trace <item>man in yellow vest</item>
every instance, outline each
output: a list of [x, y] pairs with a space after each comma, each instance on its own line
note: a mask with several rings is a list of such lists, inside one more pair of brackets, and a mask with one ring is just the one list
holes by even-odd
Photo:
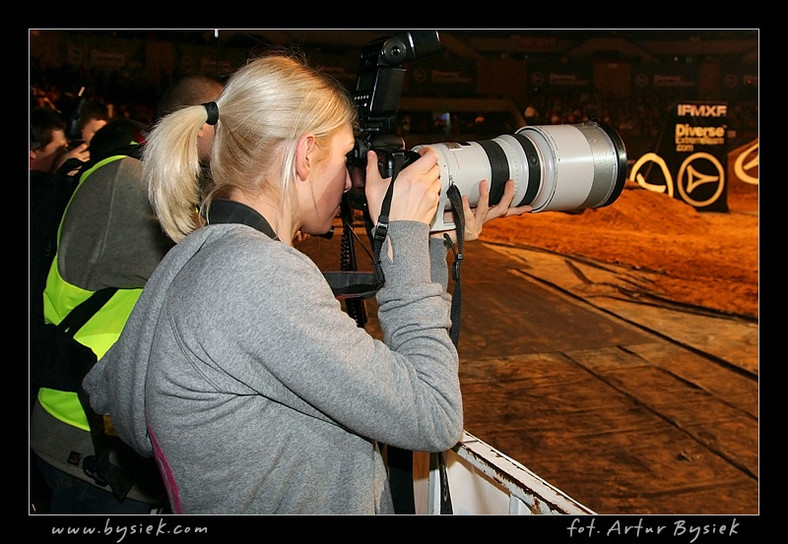
[[[148, 201], [147, 190], [142, 180], [140, 160], [123, 154], [106, 157], [81, 174], [78, 187], [64, 214], [59, 233], [58, 248], [49, 273], [43, 299], [45, 322], [57, 324], [74, 308], [98, 290], [107, 287], [118, 288], [113, 297], [73, 336], [77, 341], [91, 349], [99, 360], [117, 339], [148, 278], [173, 243], [161, 231]], [[153, 460], [119, 459], [116, 451], [108, 459], [114, 467], [122, 465], [135, 484], [127, 491], [121, 491], [110, 481], [113, 475], [99, 470], [91, 431], [96, 432], [95, 426], [91, 428], [77, 392], [41, 387], [31, 410], [31, 443], [36, 465], [51, 491], [49, 505], [34, 505], [34, 510], [55, 513], [144, 513], [154, 511], [166, 502]], [[160, 101], [157, 117], [181, 107], [216, 100], [223, 87], [218, 81], [202, 76], [187, 76], [174, 81]], [[201, 156], [206, 163], [214, 128], [206, 124], [200, 132]], [[111, 434], [111, 422], [105, 422], [105, 431]]]

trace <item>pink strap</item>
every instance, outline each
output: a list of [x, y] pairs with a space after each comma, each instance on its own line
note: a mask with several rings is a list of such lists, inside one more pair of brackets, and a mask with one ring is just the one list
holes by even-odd
[[148, 426], [148, 432], [153, 448], [155, 460], [157, 464], [166, 489], [171, 507], [174, 514], [181, 514], [182, 512], [178, 488], [170, 467], [152, 430]]

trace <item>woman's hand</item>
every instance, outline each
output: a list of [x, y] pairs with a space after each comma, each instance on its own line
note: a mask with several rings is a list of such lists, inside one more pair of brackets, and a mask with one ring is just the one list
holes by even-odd
[[[430, 224], [438, 208], [441, 186], [437, 152], [426, 147], [419, 150], [420, 158], [400, 171], [395, 181], [389, 213], [389, 221], [402, 220], [412, 220]], [[377, 221], [390, 180], [381, 178], [378, 168], [377, 156], [374, 151], [369, 151], [367, 157], [365, 192], [368, 206], [373, 224]]]
[[[514, 180], [510, 179], [506, 182], [503, 194], [500, 201], [495, 206], [489, 207], [489, 183], [486, 179], [481, 181], [479, 187], [479, 198], [476, 208], [471, 208], [467, 194], [462, 196], [465, 223], [464, 241], [471, 241], [477, 239], [482, 232], [484, 224], [496, 218], [522, 215], [531, 211], [532, 207], [528, 205], [516, 207], [510, 207], [515, 193]], [[456, 242], [456, 230], [446, 232], [436, 233], [432, 235], [441, 237], [445, 234], [449, 235], [453, 242]], [[453, 211], [447, 211], [446, 222], [453, 222]]]

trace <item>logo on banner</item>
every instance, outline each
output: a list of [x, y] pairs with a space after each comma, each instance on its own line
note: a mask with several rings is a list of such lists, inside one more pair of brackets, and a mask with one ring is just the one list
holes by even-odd
[[672, 197], [678, 197], [694, 207], [703, 208], [715, 203], [725, 190], [726, 186], [725, 172], [722, 163], [714, 156], [708, 153], [702, 152], [690, 155], [679, 165], [675, 180], [666, 161], [660, 156], [654, 153], [648, 153], [639, 158], [630, 171], [630, 180], [635, 182], [642, 187], [654, 192], [664, 193]]
[[715, 203], [725, 191], [725, 169], [716, 156], [709, 153], [701, 152], [692, 154], [683, 161], [679, 169], [677, 183], [682, 200], [697, 208], [705, 208]]
[[757, 140], [752, 144], [737, 155], [734, 164], [734, 173], [737, 179], [745, 183], [753, 185], [758, 185], [759, 181], [758, 173], [759, 159], [759, 144]]
[[677, 109], [678, 116], [682, 117], [686, 116], [699, 117], [727, 117], [727, 104], [678, 104]]
[[664, 193], [682, 200], [698, 209], [717, 211], [727, 211], [727, 183], [726, 176], [727, 154], [727, 104], [706, 102], [682, 102], [675, 105], [672, 118], [668, 122], [657, 152], [645, 154], [634, 164], [630, 174], [630, 179], [646, 189]]

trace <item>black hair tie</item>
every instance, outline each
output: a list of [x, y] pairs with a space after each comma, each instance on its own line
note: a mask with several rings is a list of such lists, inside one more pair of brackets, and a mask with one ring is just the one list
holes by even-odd
[[218, 105], [213, 101], [205, 103], [201, 104], [204, 106], [207, 112], [207, 118], [206, 123], [210, 125], [215, 125], [218, 121], [219, 114]]

